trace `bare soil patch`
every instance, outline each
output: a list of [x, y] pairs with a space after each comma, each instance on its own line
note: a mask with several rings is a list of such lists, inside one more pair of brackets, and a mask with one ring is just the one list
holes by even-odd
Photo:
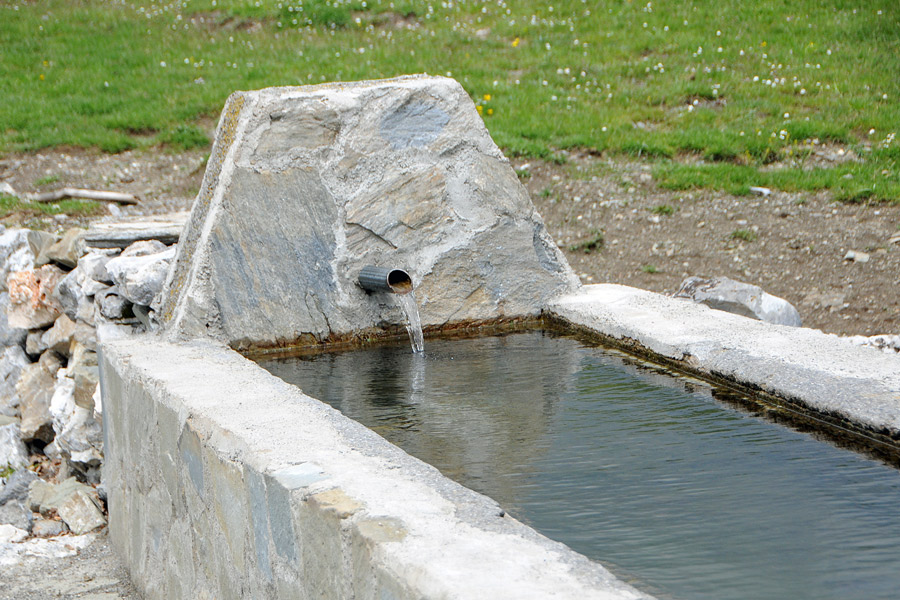
[[[800, 311], [805, 326], [843, 335], [900, 334], [900, 206], [883, 204], [847, 204], [833, 202], [827, 193], [791, 194], [775, 191], [769, 196], [736, 196], [709, 190], [678, 192], [661, 189], [655, 184], [648, 163], [608, 160], [588, 155], [570, 154], [566, 165], [530, 160], [513, 161], [550, 231], [584, 283], [620, 283], [667, 294], [675, 292], [684, 278], [691, 276], [725, 276], [756, 285], [791, 302]], [[845, 260], [848, 250], [868, 254], [868, 262]], [[603, 243], [584, 247], [602, 236]]]

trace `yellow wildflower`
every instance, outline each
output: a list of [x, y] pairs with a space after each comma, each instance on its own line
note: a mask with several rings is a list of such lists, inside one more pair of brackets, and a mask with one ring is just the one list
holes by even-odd
[[484, 101], [489, 102], [491, 99], [491, 95], [489, 94], [485, 94], [483, 97]]
[[493, 115], [494, 110], [492, 108], [488, 108], [487, 113], [489, 115]]
[[39, 78], [41, 81], [45, 80], [45, 75], [40, 73]]
[[520, 39], [521, 38], [517, 37], [512, 41], [512, 47], [515, 48], [519, 45], [520, 41]]
[[483, 113], [483, 106], [479, 104], [480, 105], [476, 105], [476, 109], [479, 115], [482, 115]]

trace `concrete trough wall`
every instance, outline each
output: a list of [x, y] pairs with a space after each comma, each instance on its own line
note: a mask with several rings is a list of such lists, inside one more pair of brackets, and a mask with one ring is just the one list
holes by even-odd
[[506, 516], [494, 501], [445, 479], [437, 470], [408, 455], [365, 428], [273, 376], [227, 347], [208, 342], [173, 344], [148, 336], [105, 341], [101, 361], [107, 455], [103, 473], [109, 501], [111, 541], [129, 568], [133, 581], [146, 599], [211, 598], [373, 598], [383, 599], [428, 598], [589, 598], [618, 599], [646, 597], [617, 580], [602, 567]]

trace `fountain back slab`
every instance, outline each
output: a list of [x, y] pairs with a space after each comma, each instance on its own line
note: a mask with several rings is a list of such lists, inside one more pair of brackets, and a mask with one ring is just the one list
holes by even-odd
[[423, 326], [536, 316], [552, 297], [578, 288], [578, 281], [552, 240], [512, 168], [491, 139], [467, 93], [451, 78], [416, 76], [390, 80], [241, 92], [231, 96], [223, 113], [210, 161], [159, 310], [162, 327], [178, 337], [212, 336], [236, 348], [288, 345], [299, 340], [320, 341], [400, 321], [395, 301], [373, 302], [355, 283], [360, 264], [406, 264], [416, 285]]

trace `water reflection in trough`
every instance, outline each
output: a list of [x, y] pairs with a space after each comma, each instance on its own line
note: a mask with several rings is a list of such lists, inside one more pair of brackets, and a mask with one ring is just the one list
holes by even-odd
[[670, 375], [624, 356], [538, 331], [493, 338], [430, 342], [426, 356], [410, 354], [408, 345], [267, 361], [264, 367], [360, 422], [457, 481], [498, 500], [513, 516], [613, 569], [621, 578], [662, 598], [755, 599], [895, 598], [900, 585], [900, 475], [896, 469], [754, 416], [716, 400], [707, 384]]

